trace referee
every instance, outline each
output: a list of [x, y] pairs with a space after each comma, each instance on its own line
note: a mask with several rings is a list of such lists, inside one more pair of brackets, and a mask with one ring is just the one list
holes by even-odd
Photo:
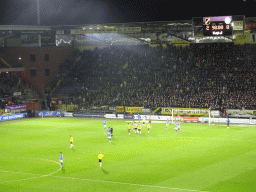
[[104, 155], [103, 154], [102, 155], [100, 151], [98, 155], [98, 156], [100, 167], [102, 167], [102, 159]]

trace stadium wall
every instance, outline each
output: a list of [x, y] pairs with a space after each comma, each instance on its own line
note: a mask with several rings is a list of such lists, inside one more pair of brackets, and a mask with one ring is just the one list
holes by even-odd
[[[47, 47], [16, 47], [6, 48], [6, 49], [5, 53], [12, 58], [15, 63], [18, 63], [25, 68], [25, 71], [21, 73], [24, 79], [40, 92], [41, 92], [43, 87], [56, 75], [59, 68], [60, 63], [62, 63], [71, 56], [73, 52], [73, 48], [71, 47], [66, 47], [62, 46], [58, 47], [49, 46]], [[34, 61], [30, 61], [30, 54], [35, 54], [36, 56], [36, 60]], [[32, 68], [36, 69], [36, 76], [31, 76], [31, 70]], [[49, 76], [45, 76], [45, 69], [48, 69], [49, 67], [50, 72]], [[49, 61], [45, 61], [45, 54], [49, 54]]]

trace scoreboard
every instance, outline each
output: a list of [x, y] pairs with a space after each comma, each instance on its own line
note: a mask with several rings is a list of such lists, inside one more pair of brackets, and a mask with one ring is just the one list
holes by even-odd
[[203, 35], [206, 36], [231, 36], [233, 33], [233, 23], [232, 16], [217, 16], [213, 17], [203, 17]]

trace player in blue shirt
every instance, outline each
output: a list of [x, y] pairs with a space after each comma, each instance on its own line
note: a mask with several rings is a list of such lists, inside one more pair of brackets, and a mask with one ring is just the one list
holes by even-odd
[[175, 131], [178, 132], [178, 123], [175, 123]]
[[107, 132], [108, 134], [111, 133], [111, 129], [112, 128], [108, 127]]
[[180, 121], [177, 122], [178, 127], [178, 131], [182, 130], [180, 128]]
[[105, 130], [107, 125], [106, 121], [103, 121], [104, 128]]
[[61, 151], [60, 153], [60, 161], [62, 168], [63, 166], [63, 155]]
[[135, 121], [132, 122], [133, 129], [135, 132], [134, 123], [135, 125]]
[[168, 129], [169, 123], [169, 119], [167, 119], [166, 124], [166, 129]]
[[111, 134], [112, 133], [108, 134], [108, 137], [110, 143], [111, 141]]
[[110, 143], [111, 141], [111, 129], [110, 126], [107, 130], [107, 136], [109, 140]]
[[230, 122], [229, 117], [227, 117], [227, 128], [229, 128], [229, 126]]
[[139, 113], [138, 116], [139, 124], [140, 122], [141, 117]]

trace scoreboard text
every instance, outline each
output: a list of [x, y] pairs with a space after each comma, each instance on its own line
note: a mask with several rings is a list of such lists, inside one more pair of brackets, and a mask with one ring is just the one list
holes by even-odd
[[233, 30], [232, 23], [232, 16], [220, 16], [218, 17], [203, 17], [203, 35], [206, 36], [227, 36], [232, 35]]

